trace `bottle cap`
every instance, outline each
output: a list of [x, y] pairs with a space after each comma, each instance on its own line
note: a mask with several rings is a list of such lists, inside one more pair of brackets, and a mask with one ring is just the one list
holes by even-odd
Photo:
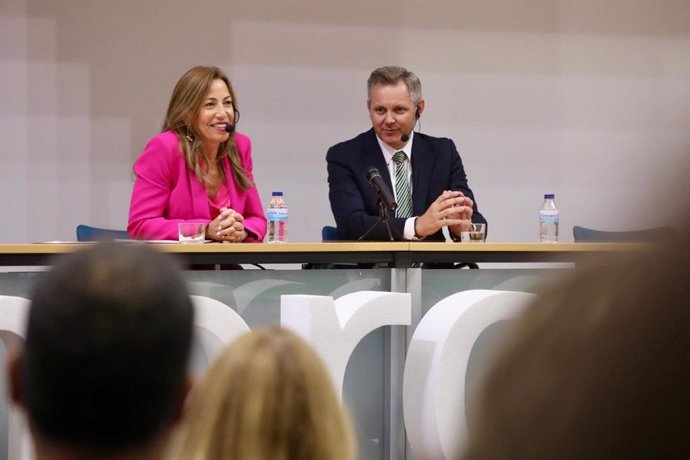
[[283, 196], [283, 192], [281, 191], [273, 191], [272, 194], [272, 196]]
[[555, 194], [545, 194], [544, 197], [544, 199], [553, 199], [555, 198]]

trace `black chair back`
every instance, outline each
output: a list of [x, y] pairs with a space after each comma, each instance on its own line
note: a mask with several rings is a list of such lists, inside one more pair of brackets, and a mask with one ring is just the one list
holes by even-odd
[[77, 226], [76, 231], [77, 241], [98, 241], [113, 240], [130, 239], [130, 238], [126, 230], [105, 229], [82, 224]]
[[322, 241], [335, 241], [339, 240], [339, 236], [337, 228], [332, 226], [324, 226], [322, 229]]
[[574, 226], [573, 229], [574, 242], [658, 242], [666, 240], [670, 238], [674, 235], [675, 231], [674, 227], [665, 226], [640, 230], [624, 231], [605, 231], [588, 228], [580, 226]]

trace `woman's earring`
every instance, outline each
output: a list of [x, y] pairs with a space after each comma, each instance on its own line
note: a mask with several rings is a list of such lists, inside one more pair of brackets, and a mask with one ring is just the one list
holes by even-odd
[[191, 131], [189, 127], [190, 126], [186, 126], [186, 132], [185, 137], [190, 143], [193, 142], [193, 138], [191, 136]]

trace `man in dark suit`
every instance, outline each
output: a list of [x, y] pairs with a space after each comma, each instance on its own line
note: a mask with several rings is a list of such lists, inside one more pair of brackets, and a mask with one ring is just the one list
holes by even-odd
[[366, 240], [389, 240], [388, 231], [384, 225], [376, 225], [379, 215], [375, 190], [367, 179], [367, 172], [372, 166], [378, 169], [383, 180], [394, 194], [398, 207], [389, 217], [394, 239], [444, 241], [442, 227], [448, 227], [451, 238], [458, 239], [462, 230], [467, 228], [470, 222], [486, 223], [486, 219], [479, 213], [459, 155], [452, 140], [413, 132], [414, 126], [426, 107], [421, 94], [421, 84], [417, 76], [401, 67], [382, 67], [373, 71], [368, 81], [368, 108], [373, 127], [368, 131], [330, 148], [326, 156], [327, 160], [330, 204], [337, 224], [340, 239], [355, 240], [374, 227], [366, 236]]

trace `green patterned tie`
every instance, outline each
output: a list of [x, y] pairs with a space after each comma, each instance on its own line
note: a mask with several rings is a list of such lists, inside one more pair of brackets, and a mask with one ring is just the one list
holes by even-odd
[[409, 218], [412, 214], [412, 201], [408, 179], [406, 163], [407, 157], [403, 151], [399, 151], [394, 154], [393, 159], [395, 163], [395, 178], [396, 200], [398, 206], [395, 213], [396, 217]]

